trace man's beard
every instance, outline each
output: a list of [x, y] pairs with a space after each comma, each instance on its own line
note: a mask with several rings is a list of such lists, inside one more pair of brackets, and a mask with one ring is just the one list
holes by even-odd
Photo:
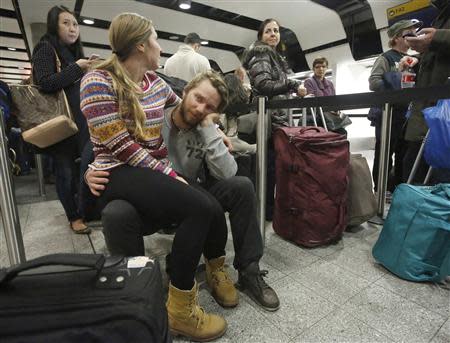
[[191, 128], [197, 126], [200, 122], [200, 120], [195, 120], [197, 119], [193, 117], [192, 116], [190, 120], [187, 115], [186, 104], [185, 99], [182, 99], [182, 101], [180, 107], [180, 116], [183, 123]]

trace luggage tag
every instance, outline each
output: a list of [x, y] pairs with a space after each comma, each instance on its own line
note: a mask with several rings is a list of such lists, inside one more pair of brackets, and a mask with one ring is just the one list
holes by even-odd
[[128, 258], [127, 264], [127, 268], [142, 268], [146, 266], [147, 262], [149, 262], [149, 261], [153, 263], [153, 260], [146, 256], [134, 256], [136, 257], [132, 257]]

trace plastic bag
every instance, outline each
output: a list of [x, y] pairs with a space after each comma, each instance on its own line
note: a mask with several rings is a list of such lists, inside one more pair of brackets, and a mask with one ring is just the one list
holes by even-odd
[[424, 157], [427, 163], [434, 168], [450, 169], [450, 99], [442, 99], [444, 100], [439, 100], [436, 106], [424, 109], [423, 112], [425, 119], [429, 128], [429, 132], [427, 140], [425, 144]]
[[341, 112], [336, 112], [333, 111], [329, 112], [324, 112], [324, 116], [326, 121], [326, 123], [328, 130], [332, 131], [347, 127], [348, 126], [352, 123], [351, 119], [345, 113]]

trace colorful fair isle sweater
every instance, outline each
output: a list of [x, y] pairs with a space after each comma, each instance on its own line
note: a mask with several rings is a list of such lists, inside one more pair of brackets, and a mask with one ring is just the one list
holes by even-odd
[[97, 170], [108, 170], [124, 164], [136, 167], [151, 168], [176, 178], [176, 174], [165, 159], [168, 153], [161, 134], [164, 117], [164, 109], [178, 104], [180, 100], [168, 85], [153, 72], [147, 72], [144, 76], [142, 90], [143, 94], [139, 97], [139, 101], [143, 108], [146, 115], [146, 120], [144, 126], [144, 137], [139, 139], [133, 136], [134, 122], [130, 117], [118, 113], [119, 106], [117, 96], [113, 88], [112, 77], [106, 70], [93, 70], [84, 76], [81, 83], [81, 109], [88, 122], [89, 130], [94, 149], [95, 159], [91, 167]]

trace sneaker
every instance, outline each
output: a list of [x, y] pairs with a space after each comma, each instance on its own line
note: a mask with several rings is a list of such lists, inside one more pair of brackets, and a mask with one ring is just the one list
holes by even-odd
[[260, 270], [258, 263], [254, 262], [239, 272], [238, 282], [237, 286], [241, 291], [245, 291], [254, 301], [267, 311], [274, 311], [278, 310], [280, 306], [280, 302], [278, 297], [274, 290], [266, 283], [263, 277], [267, 277], [268, 271], [266, 270]]

